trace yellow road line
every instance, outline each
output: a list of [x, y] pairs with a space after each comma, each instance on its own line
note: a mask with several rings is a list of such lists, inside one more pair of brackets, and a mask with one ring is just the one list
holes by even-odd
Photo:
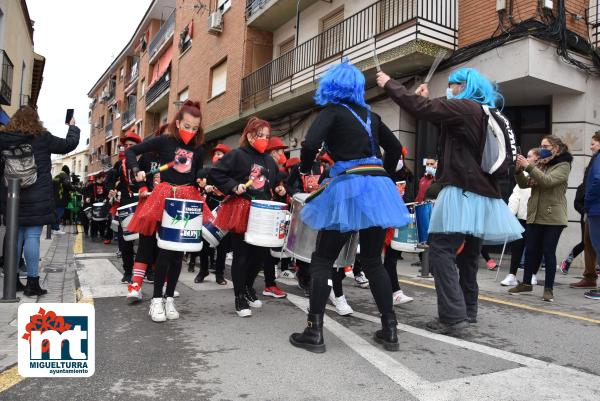
[[[600, 324], [600, 320], [559, 311], [551, 310], [514, 302], [504, 300], [488, 296], [479, 295], [479, 300], [481, 300], [497, 304], [509, 306], [526, 310], [548, 314], [583, 321], [596, 324]], [[434, 285], [422, 283], [410, 280], [403, 279], [399, 279], [399, 283], [431, 289], [435, 289]]]
[[0, 393], [1, 393], [18, 383], [24, 379], [23, 377], [19, 375], [17, 366], [13, 366], [13, 367], [6, 370], [0, 374]]
[[79, 254], [83, 253], [83, 230], [82, 226], [78, 225], [77, 228], [78, 233], [76, 236], [73, 247], [74, 254]]

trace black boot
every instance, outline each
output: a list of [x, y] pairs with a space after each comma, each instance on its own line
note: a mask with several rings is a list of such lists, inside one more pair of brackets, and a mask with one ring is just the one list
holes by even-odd
[[314, 314], [308, 313], [307, 326], [302, 333], [293, 333], [289, 339], [291, 344], [299, 348], [302, 348], [315, 353], [324, 353], [326, 349], [324, 342], [322, 330], [323, 330], [323, 314]]
[[382, 330], [377, 330], [374, 337], [375, 341], [383, 345], [386, 350], [391, 351], [399, 351], [399, 346], [397, 334], [397, 323], [396, 318], [394, 313], [388, 313], [381, 316]]
[[207, 271], [200, 270], [194, 280], [195, 283], [202, 283], [204, 280], [209, 274]]
[[195, 261], [193, 260], [192, 259], [189, 263], [188, 268], [188, 272], [189, 272], [193, 273], [195, 270]]
[[18, 292], [22, 292], [26, 288], [22, 283], [20, 280], [19, 276], [17, 274], [16, 281], [16, 291]]
[[27, 283], [23, 291], [24, 295], [27, 296], [39, 296], [43, 295], [47, 293], [47, 290], [41, 288], [39, 284], [39, 277], [27, 277]]

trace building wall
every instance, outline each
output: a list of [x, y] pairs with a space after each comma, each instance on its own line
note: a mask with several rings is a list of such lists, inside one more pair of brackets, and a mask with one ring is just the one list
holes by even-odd
[[[496, 9], [496, 0], [459, 0], [459, 46], [462, 47], [490, 38], [497, 29], [499, 24], [499, 18]], [[541, 19], [542, 12], [539, 6], [539, 0], [513, 0], [513, 7], [512, 16], [514, 24], [530, 19]], [[585, 22], [585, 18], [581, 19], [575, 19], [567, 14], [567, 28], [586, 38], [588, 37], [588, 28]], [[566, 10], [581, 16], [586, 16], [586, 8], [590, 6], [586, 0], [565, 0], [565, 4]], [[503, 19], [505, 28], [510, 27], [510, 22], [506, 14]], [[554, 12], [556, 12], [558, 5], [558, 1], [554, 0]], [[507, 8], [511, 0], [506, 0]]]
[[[2, 19], [3, 31], [1, 36], [3, 41], [0, 45], [0, 49], [4, 49], [14, 66], [13, 74], [11, 103], [10, 106], [2, 105], [3, 110], [10, 116], [20, 107], [20, 95], [31, 95], [31, 84], [33, 68], [33, 44], [28, 29], [24, 14], [19, 1], [11, 0], [0, 0], [0, 8], [4, 15]], [[25, 63], [25, 73], [23, 79], [22, 92], [21, 90], [22, 68], [23, 63]]]

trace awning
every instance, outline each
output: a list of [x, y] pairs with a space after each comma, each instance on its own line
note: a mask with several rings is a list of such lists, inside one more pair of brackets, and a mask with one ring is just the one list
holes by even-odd
[[161, 78], [167, 70], [171, 62], [172, 58], [173, 50], [173, 45], [167, 48], [165, 52], [161, 55], [157, 62], [154, 64], [152, 74], [152, 79], [150, 84], [148, 88], [152, 86], [155, 82]]

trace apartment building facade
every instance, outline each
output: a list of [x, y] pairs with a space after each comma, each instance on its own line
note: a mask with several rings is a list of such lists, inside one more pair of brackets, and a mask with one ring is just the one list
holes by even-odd
[[53, 177], [60, 173], [64, 165], [69, 167], [71, 174], [74, 174], [78, 176], [80, 180], [84, 181], [88, 175], [89, 152], [87, 148], [79, 151], [73, 152], [52, 160], [52, 165], [51, 172]]
[[0, 63], [1, 67], [0, 78], [0, 121], [6, 120], [22, 105], [26, 104], [36, 106], [41, 86], [45, 61], [44, 57], [34, 52], [33, 27], [25, 0], [0, 0]]
[[[567, 196], [571, 203], [590, 156], [589, 143], [592, 133], [600, 128], [600, 100], [598, 94], [599, 77], [573, 65], [593, 66], [589, 51], [599, 46], [598, 7], [596, 0], [352, 0], [213, 0], [204, 2], [184, 0], [155, 0], [129, 43], [91, 90], [92, 104], [91, 172], [101, 168], [102, 157], [116, 160], [118, 135], [133, 126], [145, 136], [173, 117], [181, 101], [188, 97], [201, 101], [208, 149], [219, 141], [235, 146], [247, 118], [254, 114], [271, 121], [276, 135], [280, 136], [290, 145], [292, 155], [298, 155], [301, 142], [318, 111], [312, 99], [319, 77], [331, 66], [346, 57], [363, 71], [367, 80], [367, 100], [408, 149], [408, 163], [419, 177], [423, 172], [422, 159], [436, 154], [437, 138], [435, 127], [413, 119], [395, 105], [375, 84], [375, 53], [384, 71], [414, 86], [420, 82], [438, 52], [446, 50], [447, 58], [429, 85], [432, 96], [444, 96], [449, 72], [460, 66], [474, 66], [498, 83], [505, 98], [505, 111], [515, 126], [523, 150], [537, 146], [543, 135], [557, 134], [569, 144], [575, 157]], [[579, 240], [578, 215], [570, 208], [570, 223], [560, 244], [560, 254]], [[569, 49], [566, 54], [551, 30], [564, 32]], [[108, 111], [116, 107], [118, 113], [110, 119]]]

